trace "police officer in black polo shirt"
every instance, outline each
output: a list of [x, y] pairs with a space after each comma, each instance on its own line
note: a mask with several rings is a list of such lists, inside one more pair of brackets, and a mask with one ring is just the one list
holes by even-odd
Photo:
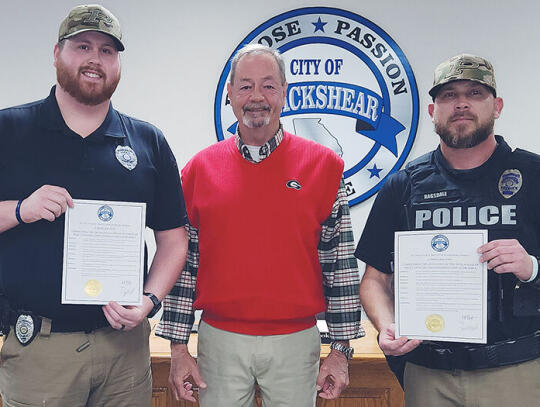
[[[186, 217], [179, 175], [174, 157], [161, 132], [151, 124], [129, 117], [113, 109], [110, 99], [120, 78], [119, 52], [124, 50], [119, 22], [113, 14], [98, 4], [74, 7], [60, 26], [58, 42], [54, 48], [54, 62], [57, 72], [57, 82], [46, 99], [0, 111], [0, 290], [7, 302], [2, 313], [4, 333], [10, 329], [1, 351], [0, 390], [4, 406], [150, 406], [152, 382], [148, 342], [150, 327], [146, 318], [153, 315], [177, 278], [185, 260], [187, 242], [184, 228]], [[84, 199], [146, 203], [146, 225], [155, 231], [156, 253], [145, 282], [142, 306], [125, 307], [113, 302], [103, 306], [61, 304], [64, 216], [67, 207], [73, 207], [73, 199]]]
[[[494, 135], [494, 122], [502, 112], [503, 102], [497, 95], [493, 67], [489, 62], [478, 56], [463, 54], [449, 59], [437, 67], [430, 94], [434, 102], [427, 107], [441, 141], [439, 148], [413, 161], [387, 181], [377, 196], [356, 251], [356, 256], [367, 264], [360, 290], [362, 302], [369, 317], [379, 331], [379, 345], [390, 358], [399, 357], [404, 366], [404, 385], [406, 406], [520, 406], [537, 405], [540, 398], [538, 379], [540, 375], [540, 280], [536, 255], [540, 255], [540, 156], [523, 150], [512, 150], [502, 137]], [[487, 345], [412, 340], [394, 335], [394, 317], [392, 261], [394, 249], [394, 231], [436, 229], [488, 229], [489, 242], [479, 248], [480, 261], [488, 263], [488, 341]]]

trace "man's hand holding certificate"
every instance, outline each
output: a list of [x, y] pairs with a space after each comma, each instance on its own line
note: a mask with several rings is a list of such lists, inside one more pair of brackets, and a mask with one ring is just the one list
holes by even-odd
[[487, 230], [440, 230], [436, 231], [395, 232], [395, 337], [405, 336], [411, 339], [424, 339], [459, 342], [486, 343], [487, 339], [487, 263], [481, 263], [478, 248], [487, 242]]
[[89, 200], [74, 200], [74, 208], [67, 209], [65, 224], [62, 296], [62, 304], [106, 304], [113, 300], [122, 305], [141, 305], [144, 279], [144, 234], [146, 205], [142, 203], [93, 201]]

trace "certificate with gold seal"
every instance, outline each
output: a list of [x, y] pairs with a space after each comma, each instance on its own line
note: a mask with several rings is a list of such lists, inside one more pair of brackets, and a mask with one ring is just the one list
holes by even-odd
[[487, 264], [479, 261], [478, 248], [487, 242], [487, 230], [430, 230], [428, 231], [395, 232], [394, 273], [395, 317], [395, 337], [403, 336], [414, 339], [478, 343], [487, 343]]
[[141, 305], [144, 279], [144, 237], [146, 210], [146, 203], [85, 200], [74, 200], [74, 208], [68, 208], [65, 218], [62, 290], [62, 304], [106, 304], [111, 301], [115, 301], [122, 305]]

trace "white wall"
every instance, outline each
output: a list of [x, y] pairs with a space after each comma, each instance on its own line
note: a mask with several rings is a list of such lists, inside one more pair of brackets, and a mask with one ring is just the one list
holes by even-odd
[[[190, 2], [179, 0], [108, 0], [101, 2], [121, 20], [127, 50], [122, 54], [123, 77], [113, 99], [114, 106], [124, 112], [153, 123], [163, 130], [181, 166], [195, 153], [216, 141], [213, 119], [213, 104], [218, 80], [227, 58], [243, 38], [260, 24], [277, 14], [300, 7], [325, 6], [341, 8], [358, 14], [372, 21], [387, 32], [401, 47], [413, 69], [419, 89], [421, 111], [417, 138], [409, 159], [416, 157], [438, 145], [426, 110], [433, 69], [438, 63], [453, 55], [463, 52], [476, 53], [489, 59], [495, 66], [499, 93], [505, 99], [505, 108], [496, 125], [496, 132], [505, 136], [511, 145], [540, 152], [540, 142], [535, 125], [537, 108], [539, 54], [536, 48], [540, 33], [536, 18], [540, 13], [540, 1], [463, 0], [442, 1], [413, 0], [405, 1], [383, 0], [374, 1], [350, 0], [322, 1], [288, 0], [261, 1], [257, 0], [202, 0]], [[39, 1], [22, 0], [0, 3], [1, 72], [0, 79], [0, 108], [44, 98], [55, 80], [52, 50], [57, 38], [58, 26], [71, 7], [82, 2], [70, 0]], [[352, 208], [356, 239], [359, 238], [373, 198]]]

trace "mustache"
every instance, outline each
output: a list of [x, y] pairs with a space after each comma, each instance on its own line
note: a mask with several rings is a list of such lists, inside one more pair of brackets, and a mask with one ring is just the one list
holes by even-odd
[[269, 111], [271, 110], [269, 105], [263, 104], [255, 104], [254, 103], [250, 104], [244, 105], [242, 109], [244, 113], [247, 112], [257, 110], [262, 110]]
[[469, 112], [459, 112], [454, 114], [450, 117], [450, 121], [453, 121], [459, 119], [464, 119], [462, 118], [476, 120], [476, 116], [473, 114]]
[[104, 71], [100, 68], [96, 66], [87, 65], [80, 68], [79, 69], [79, 74], [83, 74], [81, 73], [87, 70], [92, 71], [93, 71], [99, 74], [102, 78], [106, 78], [106, 75]]

